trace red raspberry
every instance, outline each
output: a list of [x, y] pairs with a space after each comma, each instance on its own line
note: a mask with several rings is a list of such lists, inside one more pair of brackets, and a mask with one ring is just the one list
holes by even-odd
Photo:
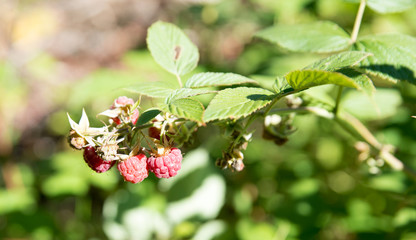
[[96, 150], [94, 147], [89, 146], [85, 148], [83, 155], [85, 161], [91, 169], [98, 173], [102, 173], [107, 171], [113, 166], [115, 162], [113, 161], [105, 161], [100, 157], [97, 155]]
[[140, 154], [136, 156], [133, 156], [125, 160], [118, 163], [117, 167], [124, 179], [132, 183], [137, 183], [142, 181], [146, 178], [148, 177], [148, 173], [146, 160], [147, 160], [146, 156], [144, 154]]
[[182, 155], [180, 149], [174, 148], [172, 148], [172, 149], [163, 155], [156, 157], [153, 156], [148, 158], [147, 163], [148, 169], [156, 175], [156, 177], [161, 178], [169, 178], [174, 176], [178, 174], [177, 173], [181, 168]]

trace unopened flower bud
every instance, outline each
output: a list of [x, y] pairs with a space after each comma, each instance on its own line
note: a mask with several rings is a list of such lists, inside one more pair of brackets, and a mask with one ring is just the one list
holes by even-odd
[[296, 108], [302, 105], [303, 101], [300, 97], [297, 97], [293, 95], [290, 95], [285, 98], [287, 106], [290, 108]]
[[68, 141], [71, 147], [72, 147], [75, 149], [80, 150], [84, 148], [86, 146], [87, 142], [84, 137], [80, 136], [76, 131], [71, 129], [68, 137]]
[[243, 170], [245, 166], [242, 159], [238, 159], [234, 161], [233, 161], [231, 165], [232, 169], [239, 172]]
[[265, 117], [265, 119], [264, 123], [266, 127], [268, 127], [272, 125], [276, 125], [280, 123], [282, 119], [280, 115], [274, 114], [273, 115], [269, 115]]

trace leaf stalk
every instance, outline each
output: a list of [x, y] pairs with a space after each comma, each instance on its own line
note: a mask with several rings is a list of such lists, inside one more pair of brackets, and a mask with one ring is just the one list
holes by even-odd
[[335, 116], [337, 115], [339, 107], [340, 102], [343, 89], [343, 86], [339, 86], [338, 89], [338, 90], [335, 106], [333, 112]]
[[354, 24], [351, 36], [350, 44], [352, 44], [356, 42], [358, 35], [364, 12], [366, 5], [366, 0], [361, 0], [360, 3], [359, 7]]

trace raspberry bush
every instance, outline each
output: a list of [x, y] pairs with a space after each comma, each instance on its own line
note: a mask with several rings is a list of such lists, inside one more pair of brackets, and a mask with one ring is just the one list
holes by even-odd
[[[244, 151], [251, 140], [253, 131], [251, 125], [259, 119], [263, 124], [263, 137], [279, 145], [285, 144], [297, 129], [292, 123], [298, 114], [313, 114], [334, 121], [357, 139], [357, 148], [363, 161], [386, 163], [396, 170], [402, 170], [412, 176], [416, 175], [394, 156], [395, 148], [380, 142], [360, 121], [344, 110], [340, 103], [347, 87], [364, 93], [372, 102], [377, 91], [374, 83], [407, 81], [415, 85], [416, 79], [415, 51], [416, 39], [406, 35], [393, 34], [359, 37], [358, 34], [364, 11], [367, 6], [381, 13], [392, 11], [388, 6], [376, 1], [361, 1], [352, 33], [349, 34], [333, 22], [324, 21], [289, 26], [285, 25], [278, 25], [259, 31], [254, 37], [269, 42], [291, 52], [307, 52], [325, 54], [322, 59], [301, 69], [291, 71], [282, 76], [277, 76], [272, 87], [268, 87], [248, 77], [233, 73], [211, 72], [194, 73], [199, 57], [198, 49], [181, 29], [172, 24], [160, 21], [153, 24], [148, 30], [147, 45], [155, 61], [163, 68], [172, 75], [170, 84], [154, 82], [127, 87], [128, 90], [138, 94], [137, 100], [142, 96], [154, 98], [158, 104], [150, 109], [141, 109], [140, 102], [124, 96], [117, 98], [111, 106], [98, 115], [106, 116], [108, 120], [102, 128], [90, 128], [87, 115], [84, 111], [78, 125], [68, 115], [71, 125], [69, 144], [76, 149], [85, 149], [84, 157], [89, 166], [97, 172], [104, 172], [117, 162], [118, 169], [125, 180], [134, 183], [142, 182], [148, 175], [148, 171], [152, 172], [159, 178], [168, 178], [176, 176], [181, 167], [182, 155], [180, 147], [192, 140], [192, 133], [209, 124], [217, 125], [223, 132], [224, 136], [228, 141], [228, 146], [216, 162], [220, 168], [241, 172], [244, 168]], [[328, 100], [328, 96], [315, 96], [306, 90], [328, 84], [337, 85], [336, 98]], [[208, 95], [209, 102], [201, 101], [200, 95]], [[405, 10], [394, 3], [395, 11]], [[379, 169], [374, 164], [370, 169]]]

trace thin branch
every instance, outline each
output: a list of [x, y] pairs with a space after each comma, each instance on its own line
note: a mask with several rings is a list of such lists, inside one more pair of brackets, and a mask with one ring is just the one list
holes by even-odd
[[137, 127], [135, 128], [139, 130], [148, 128], [153, 126], [155, 124], [151, 123], [147, 123], [149, 124], [144, 124]]
[[339, 86], [338, 89], [337, 97], [336, 100], [335, 107], [333, 111], [334, 115], [336, 116], [338, 112], [340, 102], [342, 94], [343, 88], [343, 86]]
[[[400, 160], [393, 155], [387, 150], [385, 145], [381, 144], [367, 128], [357, 119], [351, 115], [343, 113], [344, 123], [348, 123], [366, 142], [379, 151], [379, 157], [384, 160], [388, 164], [389, 164], [392, 169], [405, 172], [406, 174], [416, 180], [416, 173], [414, 170], [407, 166]], [[347, 126], [345, 126], [341, 121], [336, 121], [349, 132], [352, 129]]]
[[[295, 108], [274, 109], [268, 112], [270, 114], [277, 114], [300, 113], [312, 113], [318, 116], [328, 119], [332, 119], [336, 121], [339, 125], [352, 135], [362, 139], [370, 145], [379, 152], [379, 156], [389, 165], [390, 165], [392, 169], [405, 172], [407, 175], [416, 180], [416, 171], [405, 165], [404, 163], [389, 152], [385, 145], [381, 144], [369, 130], [357, 119], [351, 115], [344, 112], [337, 116], [333, 113], [325, 109], [318, 107], [301, 107]], [[258, 112], [257, 114], [261, 115], [265, 115], [265, 112]]]
[[360, 135], [364, 140], [375, 148], [380, 151], [381, 150], [383, 145], [375, 138], [373, 134], [369, 131], [365, 125], [361, 123], [358, 119], [347, 113], [343, 112], [342, 117], [342, 119], [353, 127]]
[[364, 12], [366, 5], [366, 0], [361, 0], [360, 3], [358, 11], [356, 17], [352, 32], [351, 37], [350, 44], [352, 44], [356, 42], [358, 35], [358, 34], [362, 20]]
[[389, 152], [385, 151], [381, 151], [380, 153], [380, 157], [395, 170], [404, 172], [409, 176], [416, 180], [416, 171], [407, 166], [393, 155]]
[[266, 109], [266, 110], [262, 112], [263, 116], [269, 115], [268, 114], [276, 103], [281, 99], [286, 96], [296, 93], [298, 91], [293, 90], [291, 91], [289, 91], [285, 93], [279, 94], [278, 93], [278, 97], [277, 95], [270, 104]]
[[[274, 109], [269, 112], [271, 114], [279, 114], [298, 113], [312, 113], [318, 116], [328, 119], [334, 119], [334, 114], [322, 108], [316, 107], [301, 107], [297, 108], [290, 108]], [[262, 112], [259, 112], [259, 114], [263, 115], [266, 113]]]
[[229, 149], [231, 150], [234, 149], [235, 145], [237, 144], [243, 135], [244, 135], [248, 128], [251, 124], [256, 118], [259, 115], [253, 114], [248, 118], [248, 119], [244, 127], [244, 128], [237, 137], [232, 144], [231, 144]]
[[183, 86], [180, 76], [177, 74], [176, 73], [176, 77], [180, 87], [181, 89]]

